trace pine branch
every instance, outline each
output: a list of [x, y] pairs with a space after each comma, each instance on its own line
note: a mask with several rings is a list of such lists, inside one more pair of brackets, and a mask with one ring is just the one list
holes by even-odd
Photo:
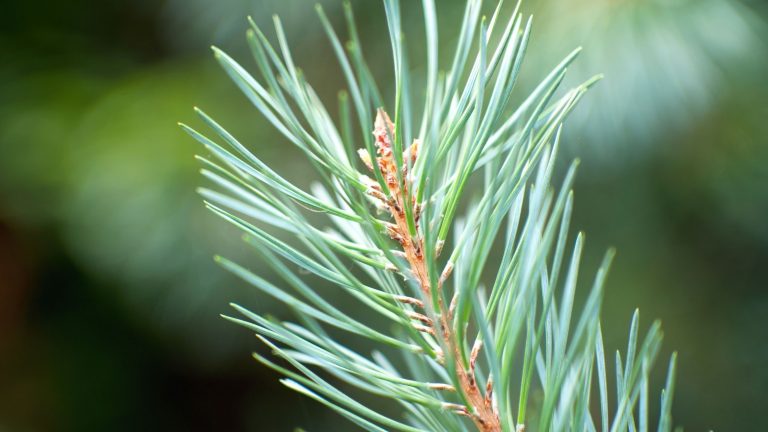
[[[439, 73], [439, 39], [434, 1], [423, 0], [427, 56], [423, 109], [419, 118], [412, 101], [422, 95], [412, 87], [398, 1], [384, 0], [394, 63], [395, 88], [390, 113], [363, 55], [350, 4], [344, 4], [350, 42], [343, 44], [320, 7], [318, 12], [349, 88], [339, 93], [339, 126], [296, 66], [280, 21], [275, 18], [276, 47], [252, 21], [247, 36], [262, 79], [256, 79], [234, 60], [214, 47], [215, 58], [266, 120], [307, 156], [321, 180], [306, 192], [274, 171], [211, 117], [197, 110], [216, 135], [216, 141], [184, 125], [212, 157], [200, 157], [204, 175], [216, 189], [200, 189], [209, 209], [243, 231], [245, 239], [285, 282], [281, 287], [226, 259], [216, 258], [224, 268], [294, 310], [299, 324], [270, 319], [233, 304], [241, 318], [225, 317], [254, 331], [279, 361], [256, 354], [256, 360], [285, 376], [284, 385], [325, 405], [367, 431], [449, 431], [598, 430], [648, 430], [649, 374], [662, 340], [657, 323], [639, 344], [639, 319], [634, 316], [624, 363], [617, 354], [615, 412], [610, 411], [607, 370], [599, 318], [604, 282], [613, 253], [608, 252], [581, 312], [573, 309], [584, 238], [580, 233], [568, 253], [574, 162], [557, 194], [550, 185], [564, 120], [597, 77], [564, 92], [559, 86], [578, 50], [568, 56], [516, 107], [509, 102], [531, 33], [531, 19], [524, 20], [518, 5], [506, 21], [500, 1], [489, 19], [481, 16], [482, 0], [468, 0], [450, 69]], [[388, 323], [385, 330], [375, 319], [354, 318], [290, 267], [334, 285], [347, 295]], [[396, 419], [363, 404], [337, 386], [338, 381], [401, 405], [404, 414]], [[661, 403], [660, 431], [670, 431], [674, 359]], [[355, 351], [329, 329], [369, 340], [381, 348], [368, 356]], [[322, 213], [333, 228], [313, 226], [302, 210]], [[594, 418], [590, 409], [594, 381], [599, 391], [599, 416]], [[504, 245], [498, 266], [490, 269], [497, 244]], [[386, 357], [394, 353], [403, 356], [405, 367], [396, 366]], [[288, 232], [297, 242], [286, 242], [276, 231]]]

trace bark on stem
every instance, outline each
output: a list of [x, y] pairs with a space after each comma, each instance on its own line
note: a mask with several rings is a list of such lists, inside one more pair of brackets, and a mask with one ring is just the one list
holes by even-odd
[[[392, 216], [394, 223], [388, 227], [389, 235], [400, 244], [411, 271], [421, 289], [424, 304], [430, 302], [433, 289], [440, 290], [445, 279], [442, 275], [436, 287], [432, 287], [423, 253], [424, 249], [423, 239], [418, 235], [418, 226], [421, 213], [420, 203], [415, 202], [410, 176], [407, 167], [414, 162], [418, 156], [419, 141], [415, 141], [404, 153], [400, 163], [396, 164], [393, 155], [390, 137], [394, 135], [394, 128], [388, 116], [383, 110], [379, 110], [375, 123], [374, 135], [376, 139], [377, 154], [375, 166], [366, 152], [360, 153], [363, 160], [370, 169], [378, 169], [383, 176], [390, 194], [384, 194], [380, 187], [371, 180], [369, 195], [379, 200]], [[440, 329], [429, 333], [440, 338], [444, 348], [451, 352], [460, 387], [469, 405], [466, 410], [457, 409], [456, 412], [468, 416], [480, 432], [501, 432], [500, 420], [492, 402], [492, 386], [490, 379], [485, 394], [478, 385], [475, 375], [473, 359], [469, 368], [463, 366], [460, 343], [452, 336], [452, 315], [440, 300], [435, 314], [439, 321]], [[405, 210], [407, 204], [413, 209], [413, 216], [416, 227], [416, 236], [411, 236]], [[402, 168], [398, 174], [398, 165]], [[405, 197], [411, 202], [405, 202]], [[478, 354], [473, 352], [474, 358]]]

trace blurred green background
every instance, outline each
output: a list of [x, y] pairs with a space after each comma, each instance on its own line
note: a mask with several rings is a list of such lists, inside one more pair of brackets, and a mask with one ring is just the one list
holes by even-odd
[[[204, 210], [193, 189], [202, 183], [193, 156], [199, 149], [175, 124], [181, 120], [195, 124], [192, 106], [202, 106], [282, 173], [304, 185], [312, 179], [302, 158], [262, 120], [216, 65], [207, 46], [217, 44], [250, 67], [244, 36], [246, 14], [268, 27], [274, 12], [282, 17], [299, 63], [321, 94], [331, 102], [343, 83], [310, 1], [297, 0], [59, 1], [7, 3], [0, 15], [0, 333], [0, 431], [207, 430], [288, 431], [297, 426], [316, 431], [355, 430], [338, 417], [281, 387], [274, 375], [250, 360], [249, 352], [259, 348], [254, 337], [217, 317], [234, 300], [259, 311], [280, 311], [213, 264], [211, 255], [222, 252], [256, 266], [260, 265], [239, 246], [238, 234]], [[535, 15], [533, 39], [519, 88], [521, 94], [572, 48], [581, 44], [586, 50], [570, 74], [573, 84], [601, 71], [607, 75], [575, 113], [568, 126], [564, 160], [581, 156], [574, 226], [587, 232], [587, 269], [593, 269], [606, 247], [615, 246], [619, 254], [611, 275], [603, 316], [609, 348], [619, 348], [634, 306], [640, 306], [645, 326], [655, 317], [664, 320], [666, 353], [680, 351], [675, 420], [689, 430], [768, 430], [768, 166], [768, 8], [764, 2], [725, 0], [528, 0], [523, 9]], [[378, 1], [353, 1], [367, 54], [377, 74], [388, 79], [390, 67], [383, 10]], [[451, 52], [463, 1], [439, 1], [445, 55]], [[405, 1], [406, 28], [420, 29], [420, 2]], [[340, 0], [326, 0], [322, 5], [340, 23]], [[420, 56], [413, 56], [413, 72], [423, 72]], [[419, 31], [410, 32], [411, 45], [418, 44]]]

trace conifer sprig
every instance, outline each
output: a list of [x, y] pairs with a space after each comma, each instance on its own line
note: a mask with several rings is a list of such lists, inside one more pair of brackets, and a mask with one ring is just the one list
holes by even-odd
[[[339, 125], [294, 62], [280, 19], [275, 18], [276, 46], [252, 20], [247, 38], [261, 76], [258, 80], [226, 54], [214, 47], [215, 58], [263, 116], [306, 155], [317, 171], [319, 181], [307, 192], [273, 170], [208, 115], [196, 110], [217, 137], [213, 140], [182, 124], [183, 128], [204, 145], [209, 156], [200, 156], [204, 175], [216, 188], [200, 190], [208, 208], [244, 231], [244, 238], [283, 280], [281, 287], [224, 258], [216, 257], [223, 267], [294, 310], [299, 323], [274, 320], [233, 304], [240, 317], [225, 317], [254, 331], [275, 355], [271, 359], [255, 353], [255, 359], [283, 374], [283, 384], [327, 406], [367, 431], [521, 431], [526, 430], [647, 431], [649, 427], [649, 371], [660, 349], [661, 333], [657, 322], [640, 341], [638, 314], [633, 317], [625, 360], [617, 353], [615, 365], [616, 395], [611, 398], [599, 316], [603, 285], [613, 252], [607, 253], [582, 309], [573, 308], [584, 235], [568, 240], [575, 162], [568, 171], [558, 193], [551, 186], [563, 120], [597, 78], [569, 90], [559, 87], [578, 50], [569, 55], [516, 107], [509, 103], [531, 33], [531, 23], [517, 8], [506, 18], [499, 0], [489, 19], [482, 15], [483, 0], [468, 0], [449, 70], [440, 71], [438, 30], [434, 0], [422, 0], [427, 52], [423, 93], [412, 86], [398, 0], [384, 0], [394, 66], [394, 94], [385, 98], [366, 63], [349, 2], [344, 5], [349, 40], [343, 44], [321, 8], [317, 10], [348, 86], [339, 93]], [[380, 317], [366, 321], [334, 304], [326, 294], [311, 284], [323, 279]], [[404, 415], [394, 418], [362, 403], [338, 386], [339, 382], [399, 403]], [[660, 408], [659, 431], [670, 431], [674, 355]], [[381, 348], [368, 355], [351, 349], [337, 331], [378, 344]], [[304, 217], [303, 208], [326, 215], [326, 225], [315, 226]], [[288, 232], [296, 241], [286, 241], [277, 231]], [[493, 257], [501, 244], [501, 258]]]

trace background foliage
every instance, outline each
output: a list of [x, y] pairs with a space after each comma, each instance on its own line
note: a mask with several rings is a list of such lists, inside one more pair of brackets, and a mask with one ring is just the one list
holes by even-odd
[[[341, 84], [311, 4], [298, 1], [204, 1], [79, 2], [17, 2], [3, 13], [0, 47], [6, 58], [0, 68], [0, 353], [0, 428], [15, 430], [111, 430], [161, 429], [287, 430], [297, 425], [318, 431], [339, 423], [334, 415], [280, 387], [275, 377], [242, 354], [256, 343], [217, 318], [230, 299], [263, 311], [273, 306], [211, 263], [214, 250], [238, 254], [237, 236], [203, 209], [193, 191], [200, 182], [192, 156], [196, 149], [175, 125], [196, 104], [218, 114], [242, 140], [259, 146], [257, 153], [293, 181], [308, 184], [302, 159], [267, 126], [217, 68], [206, 46], [213, 42], [234, 54], [247, 50], [242, 36], [247, 13], [265, 22], [279, 12], [304, 69], [332, 98]], [[538, 0], [524, 6], [535, 15], [534, 42], [523, 77], [535, 78], [580, 42], [586, 49], [571, 77], [579, 81], [600, 70], [608, 76], [575, 114], [585, 121], [567, 130], [568, 151], [582, 156], [573, 226], [589, 233], [586, 268], [594, 268], [606, 246], [616, 246], [619, 252], [609, 279], [604, 319], [608, 350], [618, 348], [636, 304], [645, 318], [660, 317], [666, 330], [665, 349], [680, 350], [675, 419], [689, 430], [759, 430], [768, 427], [760, 409], [768, 402], [768, 342], [764, 333], [768, 311], [765, 264], [768, 254], [768, 230], [766, 95], [765, 6], [759, 2], [567, 1], [574, 14], [556, 0]], [[388, 50], [381, 8], [354, 3], [368, 54]], [[439, 4], [440, 20], [456, 20], [462, 8]], [[263, 425], [261, 412], [272, 412], [281, 424]], [[332, 17], [339, 1], [322, 2]]]

